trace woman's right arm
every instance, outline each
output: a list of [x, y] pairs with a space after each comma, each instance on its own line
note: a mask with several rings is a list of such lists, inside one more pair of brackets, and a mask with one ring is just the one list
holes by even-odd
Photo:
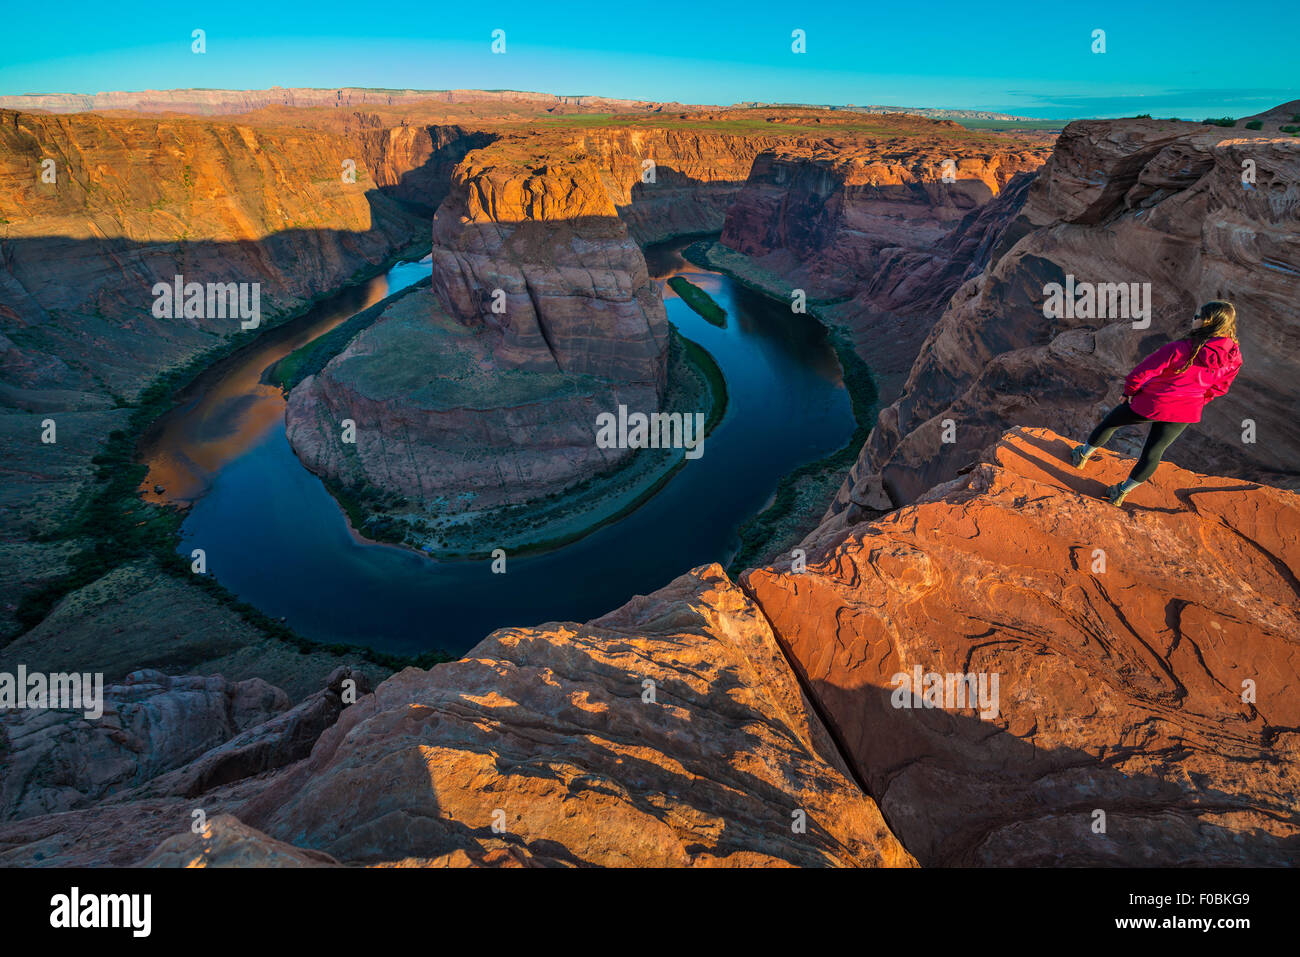
[[1205, 397], [1207, 401], [1226, 395], [1242, 365], [1239, 355], [1230, 364], [1223, 368], [1218, 378], [1206, 391]]

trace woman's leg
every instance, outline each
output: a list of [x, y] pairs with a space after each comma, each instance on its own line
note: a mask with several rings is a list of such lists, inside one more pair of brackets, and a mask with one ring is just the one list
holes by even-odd
[[1112, 439], [1116, 430], [1121, 427], [1151, 421], [1132, 410], [1128, 402], [1124, 402], [1111, 410], [1092, 432], [1087, 441], [1087, 446], [1093, 449], [1104, 446]]
[[1189, 423], [1178, 423], [1154, 421], [1142, 452], [1133, 469], [1126, 484], [1136, 485], [1145, 482], [1153, 475], [1162, 459], [1163, 455], [1169, 446], [1183, 431]]

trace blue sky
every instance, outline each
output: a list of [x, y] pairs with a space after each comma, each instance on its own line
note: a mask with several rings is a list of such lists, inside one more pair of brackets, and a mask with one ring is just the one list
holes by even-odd
[[[438, 2], [383, 8], [358, 3], [229, 0], [218, 4], [110, 4], [68, 0], [53, 7], [39, 3], [9, 4], [0, 43], [0, 94], [185, 88], [262, 88], [273, 86], [515, 89], [722, 104], [743, 101], [879, 104], [984, 109], [1041, 117], [1115, 116], [1139, 113], [1190, 118], [1253, 113], [1300, 96], [1300, 72], [1294, 68], [1300, 13], [1296, 0], [1268, 0], [1241, 5], [1186, 0], [1180, 3], [971, 3], [711, 2], [707, 3], [629, 2]], [[506, 30], [506, 54], [494, 56], [490, 50], [492, 30]], [[191, 53], [191, 30], [206, 30], [207, 53]], [[807, 53], [791, 53], [791, 31], [806, 31]], [[1091, 53], [1093, 29], [1106, 30], [1106, 53]]]

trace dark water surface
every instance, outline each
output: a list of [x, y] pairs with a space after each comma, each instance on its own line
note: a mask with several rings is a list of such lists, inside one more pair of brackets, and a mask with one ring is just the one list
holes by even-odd
[[361, 644], [404, 655], [435, 649], [462, 654], [496, 627], [593, 618], [660, 586], [694, 566], [734, 555], [739, 525], [768, 502], [781, 476], [844, 445], [855, 427], [833, 349], [817, 321], [680, 258], [683, 240], [647, 248], [650, 274], [661, 281], [680, 272], [707, 291], [729, 312], [725, 330], [708, 324], [663, 284], [668, 317], [678, 330], [713, 354], [726, 379], [731, 401], [725, 418], [706, 440], [702, 457], [688, 462], [653, 498], [631, 514], [553, 553], [508, 559], [506, 575], [492, 574], [490, 561], [440, 563], [407, 549], [359, 541], [321, 482], [296, 459], [286, 439], [280, 390], [260, 380], [272, 363], [379, 299], [428, 275], [429, 263], [402, 264], [364, 286], [350, 289], [204, 373], [142, 446], [151, 471], [145, 486], [164, 485], [163, 499], [190, 503], [180, 551], [205, 548], [209, 573], [238, 596], [315, 641]]

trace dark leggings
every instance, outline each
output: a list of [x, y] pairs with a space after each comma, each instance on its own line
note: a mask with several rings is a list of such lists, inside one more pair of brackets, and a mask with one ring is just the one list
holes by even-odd
[[1128, 402], [1123, 402], [1109, 412], [1088, 438], [1088, 446], [1103, 447], [1110, 441], [1117, 429], [1124, 426], [1149, 423], [1151, 427], [1143, 449], [1129, 477], [1133, 482], [1145, 482], [1152, 476], [1170, 444], [1182, 433], [1188, 423], [1168, 422], [1152, 420], [1138, 414], [1132, 410]]

